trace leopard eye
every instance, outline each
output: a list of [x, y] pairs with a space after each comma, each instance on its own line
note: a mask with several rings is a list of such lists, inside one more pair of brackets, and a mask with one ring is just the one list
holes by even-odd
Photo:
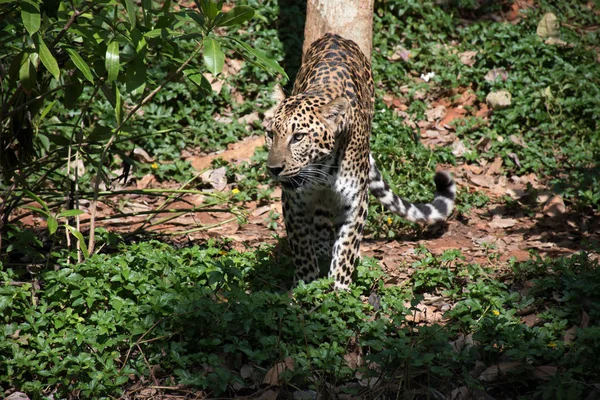
[[292, 138], [292, 143], [296, 143], [302, 140], [306, 135], [305, 133], [295, 133]]

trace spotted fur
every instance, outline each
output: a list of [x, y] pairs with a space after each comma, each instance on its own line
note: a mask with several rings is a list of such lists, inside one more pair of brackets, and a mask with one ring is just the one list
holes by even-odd
[[395, 195], [381, 176], [370, 153], [369, 143], [374, 107], [374, 90], [370, 63], [355, 43], [332, 34], [327, 34], [311, 45], [306, 54], [290, 97], [279, 96], [279, 102], [267, 133], [268, 158], [267, 167], [270, 173], [282, 186], [282, 196], [285, 224], [296, 270], [295, 280], [308, 282], [318, 277], [318, 258], [324, 255], [330, 259], [329, 276], [335, 278], [335, 288], [346, 288], [350, 282], [359, 251], [368, 210], [368, 194], [369, 190], [387, 209], [411, 221], [431, 224], [446, 219], [453, 210], [456, 187], [450, 175], [445, 172], [438, 172], [435, 177], [436, 191], [434, 201], [426, 204], [413, 204]]

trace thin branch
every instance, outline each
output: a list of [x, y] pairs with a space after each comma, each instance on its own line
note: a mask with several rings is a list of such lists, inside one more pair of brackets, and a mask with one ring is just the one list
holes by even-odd
[[60, 40], [79, 16], [85, 13], [95, 6], [94, 2], [90, 2], [88, 8], [83, 8], [80, 10], [74, 9], [73, 13], [70, 18], [62, 29], [57, 35], [50, 47], [51, 50]]
[[173, 236], [181, 235], [185, 235], [191, 233], [208, 230], [214, 228], [218, 227], [237, 220], [237, 216], [211, 225], [208, 225], [183, 231], [170, 232], [166, 234], [168, 235]]
[[[171, 200], [181, 199], [182, 195], [178, 194], [176, 195], [170, 195], [167, 199], [166, 198], [160, 206], [159, 204], [158, 210], [165, 209], [168, 204]], [[179, 188], [180, 190], [184, 189], [191, 183], [195, 180], [200, 177], [200, 174], [196, 174], [191, 178], [187, 181], [182, 184]], [[150, 222], [150, 220], [155, 216], [149, 215], [144, 222], [136, 231], [138, 231], [144, 228], [146, 224]], [[171, 219], [177, 218], [179, 216], [174, 216], [166, 218], [167, 221]]]
[[44, 93], [34, 97], [22, 104], [12, 109], [3, 116], [1, 122], [2, 122], [16, 113], [22, 109], [27, 107], [31, 104], [35, 102], [43, 99], [47, 96], [53, 93], [64, 89], [70, 86], [76, 85], [78, 83], [73, 82], [55, 88], [47, 91]]
[[[157, 87], [129, 112], [127, 116], [116, 128], [113, 134], [106, 145], [101, 155], [99, 166], [100, 169], [104, 164], [108, 150], [115, 140], [118, 134], [126, 122], [144, 105], [148, 102], [174, 78], [180, 74], [183, 70], [197, 55], [202, 48], [202, 43], [199, 43], [187, 60], [182, 63], [180, 67], [166, 78], [164, 82]], [[99, 188], [101, 179], [99, 171], [96, 175], [94, 187], [94, 193], [90, 211], [91, 216], [90, 223], [90, 233], [88, 250], [89, 254], [93, 254], [95, 243], [95, 221]]]
[[133, 217], [143, 215], [152, 215], [164, 213], [180, 213], [181, 215], [191, 213], [202, 211], [203, 212], [212, 212], [233, 213], [233, 209], [214, 209], [198, 207], [199, 208], [183, 209], [169, 209], [155, 210], [139, 211], [128, 213], [122, 213], [109, 216], [101, 217], [97, 217], [95, 221], [102, 221], [120, 218]]

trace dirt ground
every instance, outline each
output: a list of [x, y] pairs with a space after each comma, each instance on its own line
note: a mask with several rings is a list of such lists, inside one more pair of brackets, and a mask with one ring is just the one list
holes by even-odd
[[[600, 243], [600, 215], [573, 213], [561, 198], [550, 191], [532, 174], [520, 177], [503, 175], [502, 160], [498, 159], [486, 165], [460, 165], [448, 167], [461, 190], [486, 193], [491, 199], [485, 207], [460, 214], [456, 211], [445, 226], [430, 228], [388, 240], [377, 239], [367, 236], [362, 245], [362, 254], [377, 258], [390, 278], [389, 284], [399, 283], [410, 277], [410, 264], [416, 259], [415, 248], [422, 244], [435, 255], [449, 249], [460, 249], [467, 262], [476, 262], [485, 265], [493, 263], [503, 265], [511, 258], [521, 261], [529, 259], [531, 249], [543, 256], [558, 257], [589, 249], [591, 245]], [[178, 214], [167, 212], [150, 215], [142, 213], [163, 207], [164, 198], [147, 195], [132, 194], [103, 198], [98, 208], [98, 217], [104, 217], [141, 212], [139, 216], [127, 216], [99, 221], [99, 225], [114, 231], [129, 233], [139, 228], [149, 232], [168, 235], [176, 242], [201, 243], [210, 238], [230, 238], [234, 249], [243, 251], [263, 243], [277, 243], [275, 236], [285, 236], [280, 200], [281, 190], [276, 188], [271, 203], [260, 205], [254, 201], [244, 203], [243, 207], [247, 213], [247, 223], [240, 224], [232, 214], [218, 211], [219, 206], [211, 207], [211, 211], [201, 211]], [[204, 171], [201, 179], [209, 190], [226, 193], [235, 189], [235, 184], [227, 184], [219, 170], [206, 170], [216, 156], [231, 162], [249, 160], [257, 146], [263, 146], [263, 137], [252, 136], [232, 145], [226, 150], [216, 154], [196, 155], [186, 151], [184, 155], [197, 170]], [[169, 210], [201, 207], [207, 198], [199, 194], [180, 195], [164, 207]], [[166, 188], [150, 175], [136, 181], [131, 181], [126, 189]], [[275, 229], [269, 215], [272, 210], [279, 214]], [[440, 144], [423, 137], [424, 143], [433, 147]], [[167, 184], [167, 189], [180, 188], [175, 184]], [[506, 196], [513, 200], [507, 203]]]

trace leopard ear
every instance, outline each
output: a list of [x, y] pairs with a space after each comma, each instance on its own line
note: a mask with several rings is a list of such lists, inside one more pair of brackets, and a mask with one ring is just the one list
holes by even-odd
[[284, 99], [285, 101], [286, 96], [280, 84], [276, 84], [271, 95], [272, 99], [276, 100], [278, 102], [276, 103], [281, 103]]
[[350, 106], [349, 101], [344, 97], [338, 97], [326, 105], [321, 107], [320, 111], [324, 118], [336, 126], [340, 124], [343, 118]]

